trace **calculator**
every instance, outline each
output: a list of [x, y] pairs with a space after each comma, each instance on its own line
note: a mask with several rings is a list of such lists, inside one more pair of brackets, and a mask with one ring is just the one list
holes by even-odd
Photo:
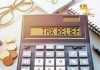
[[23, 18], [21, 42], [19, 43], [21, 43], [19, 51], [19, 56], [18, 61], [17, 70], [94, 70], [93, 65], [91, 50], [90, 45], [89, 33], [88, 24], [88, 20], [86, 15], [48, 15], [44, 14], [46, 15], [24, 15]]

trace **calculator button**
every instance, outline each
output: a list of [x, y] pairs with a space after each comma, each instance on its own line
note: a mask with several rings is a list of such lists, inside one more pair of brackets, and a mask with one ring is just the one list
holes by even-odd
[[56, 51], [56, 57], [64, 57], [64, 51]]
[[22, 65], [30, 65], [31, 60], [29, 59], [31, 58], [22, 58]]
[[87, 51], [79, 51], [79, 57], [88, 57]]
[[44, 52], [42, 51], [36, 51], [35, 57], [43, 57], [44, 56]]
[[69, 65], [78, 65], [78, 59], [69, 59]]
[[69, 51], [69, 57], [77, 57], [77, 51]]
[[44, 49], [44, 45], [36, 45], [36, 49]]
[[46, 66], [54, 66], [54, 59], [52, 58], [47, 58], [45, 62]]
[[67, 70], [79, 70], [78, 67], [67, 67]]
[[56, 49], [64, 49], [64, 45], [56, 45]]
[[65, 59], [64, 58], [60, 58], [58, 59], [57, 57], [56, 62], [56, 66], [65, 66]]
[[46, 49], [54, 49], [54, 45], [52, 44], [46, 44]]
[[56, 67], [56, 70], [65, 70], [65, 67]]
[[30, 66], [21, 66], [21, 70], [30, 70]]
[[46, 57], [54, 57], [54, 51], [46, 51]]
[[43, 67], [34, 67], [34, 70], [43, 70]]
[[43, 62], [44, 62], [42, 58], [35, 58], [35, 66], [43, 66]]
[[54, 70], [54, 67], [45, 67], [45, 70]]
[[81, 70], [90, 70], [89, 67], [81, 67]]
[[23, 51], [23, 55], [21, 56], [26, 57], [31, 57], [31, 51]]
[[80, 59], [80, 65], [89, 65], [89, 63], [88, 59]]

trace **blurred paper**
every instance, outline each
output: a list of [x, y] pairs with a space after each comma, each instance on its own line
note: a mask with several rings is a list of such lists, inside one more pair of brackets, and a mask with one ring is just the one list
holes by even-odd
[[51, 2], [54, 0], [33, 0], [36, 5], [49, 14], [50, 14], [54, 13], [63, 8], [70, 4], [70, 3], [74, 1], [75, 0], [58, 0], [54, 3]]

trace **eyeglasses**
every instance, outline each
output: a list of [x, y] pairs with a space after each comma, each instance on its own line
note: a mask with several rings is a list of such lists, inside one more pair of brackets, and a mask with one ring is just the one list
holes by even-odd
[[33, 7], [33, 1], [31, 0], [15, 0], [13, 4], [12, 5], [0, 8], [0, 28], [6, 27], [6, 26], [10, 25], [12, 20], [13, 20], [14, 16], [14, 12], [13, 14], [14, 10], [16, 10], [16, 9], [20, 11], [25, 12], [29, 10]]

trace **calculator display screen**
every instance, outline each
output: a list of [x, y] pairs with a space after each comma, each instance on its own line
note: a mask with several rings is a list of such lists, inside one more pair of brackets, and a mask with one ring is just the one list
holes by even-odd
[[54, 36], [52, 37], [56, 36], [54, 37], [59, 36], [67, 36], [65, 37], [70, 36], [81, 36], [81, 32], [80, 27], [31, 27], [30, 30], [30, 35], [33, 36]]

